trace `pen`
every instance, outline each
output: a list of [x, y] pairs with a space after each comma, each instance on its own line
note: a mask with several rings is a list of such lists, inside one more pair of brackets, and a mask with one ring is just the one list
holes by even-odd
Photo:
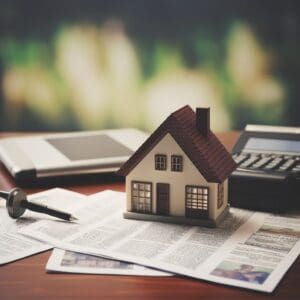
[[23, 215], [26, 209], [37, 212], [46, 214], [58, 218], [69, 221], [74, 221], [79, 220], [70, 214], [44, 205], [31, 202], [27, 201], [26, 195], [22, 189], [18, 188], [14, 188], [9, 192], [0, 191], [0, 198], [4, 198], [6, 201], [6, 206], [9, 216], [15, 219]]
[[22, 207], [23, 207], [32, 211], [42, 213], [65, 220], [70, 221], [74, 221], [78, 219], [76, 218], [70, 214], [56, 209], [54, 209], [44, 205], [38, 204], [32, 202], [28, 202], [27, 200], [22, 203]]

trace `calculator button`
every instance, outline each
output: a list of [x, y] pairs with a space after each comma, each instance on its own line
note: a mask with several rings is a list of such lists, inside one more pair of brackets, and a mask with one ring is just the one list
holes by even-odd
[[279, 167], [278, 170], [279, 171], [283, 172], [288, 170], [288, 167], [286, 167], [283, 165]]
[[233, 158], [236, 163], [236, 164], [240, 165], [239, 164], [246, 160], [249, 156], [246, 154], [242, 154], [234, 156], [233, 157]]
[[266, 164], [271, 160], [273, 159], [269, 157], [264, 157], [262, 158], [255, 163], [249, 168], [254, 169], [258, 169], [265, 165]]
[[262, 169], [266, 170], [270, 170], [274, 168], [276, 166], [273, 164], [269, 164], [267, 165]]
[[247, 168], [251, 166], [253, 164], [261, 158], [258, 156], [251, 156], [241, 164], [238, 166], [242, 168]]
[[294, 166], [291, 171], [294, 172], [300, 172], [300, 164], [299, 164], [295, 166]]
[[264, 167], [263, 169], [268, 170], [274, 169], [276, 168], [282, 163], [283, 159], [279, 157], [278, 157], [274, 159], [265, 166]]
[[288, 170], [290, 168], [295, 164], [295, 160], [293, 159], [288, 159], [286, 162], [279, 167], [279, 170], [284, 171]]
[[271, 154], [267, 153], [260, 153], [259, 156], [263, 158], [267, 157], [271, 158]]

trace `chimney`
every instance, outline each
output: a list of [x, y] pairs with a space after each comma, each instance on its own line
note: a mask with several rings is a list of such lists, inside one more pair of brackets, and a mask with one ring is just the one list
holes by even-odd
[[199, 133], [201, 133], [206, 139], [209, 135], [210, 129], [210, 108], [196, 108], [196, 127]]

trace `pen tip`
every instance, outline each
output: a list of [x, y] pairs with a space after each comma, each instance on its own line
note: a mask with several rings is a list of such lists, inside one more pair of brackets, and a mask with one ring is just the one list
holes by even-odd
[[74, 221], [78, 221], [78, 218], [74, 217], [75, 216], [70, 216], [69, 221], [73, 222]]

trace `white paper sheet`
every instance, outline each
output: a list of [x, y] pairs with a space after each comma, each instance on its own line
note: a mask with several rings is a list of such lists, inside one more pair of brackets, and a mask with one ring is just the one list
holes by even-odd
[[[5, 200], [0, 199], [0, 265], [14, 261], [52, 248], [52, 246], [46, 243], [30, 238], [28, 238], [18, 233], [21, 228], [25, 228], [29, 225], [34, 223], [44, 218], [52, 219], [51, 217], [33, 212], [27, 210], [23, 216], [16, 220], [10, 218], [7, 212]], [[60, 189], [52, 189], [45, 192], [35, 194], [28, 197], [29, 201], [46, 204], [53, 207], [61, 209], [67, 208], [75, 202], [78, 203], [85, 198], [80, 194]]]
[[55, 248], [52, 253], [48, 261], [46, 268], [47, 272], [57, 272], [72, 273], [91, 274], [130, 275], [149, 276], [172, 276], [172, 274], [165, 272], [160, 271], [130, 263], [123, 262], [95, 256], [69, 251], [64, 250]]
[[[86, 224], [71, 234], [57, 237], [51, 226], [52, 221], [41, 221], [21, 230], [25, 234], [46, 241], [51, 241], [55, 245], [65, 249], [89, 254], [98, 255], [131, 262], [197, 278], [230, 285], [268, 292], [272, 292], [280, 280], [299, 254], [300, 250], [300, 217], [295, 218], [259, 213], [253, 213], [245, 210], [231, 209], [230, 214], [218, 228], [214, 229], [202, 227], [167, 224], [122, 219], [122, 214], [125, 208], [125, 194], [117, 192], [107, 191], [91, 196], [91, 200], [101, 202], [107, 206], [105, 215], [99, 216], [99, 221], [90, 225]], [[95, 215], [99, 214], [98, 210], [94, 210]], [[49, 232], [42, 229], [46, 227]]]

